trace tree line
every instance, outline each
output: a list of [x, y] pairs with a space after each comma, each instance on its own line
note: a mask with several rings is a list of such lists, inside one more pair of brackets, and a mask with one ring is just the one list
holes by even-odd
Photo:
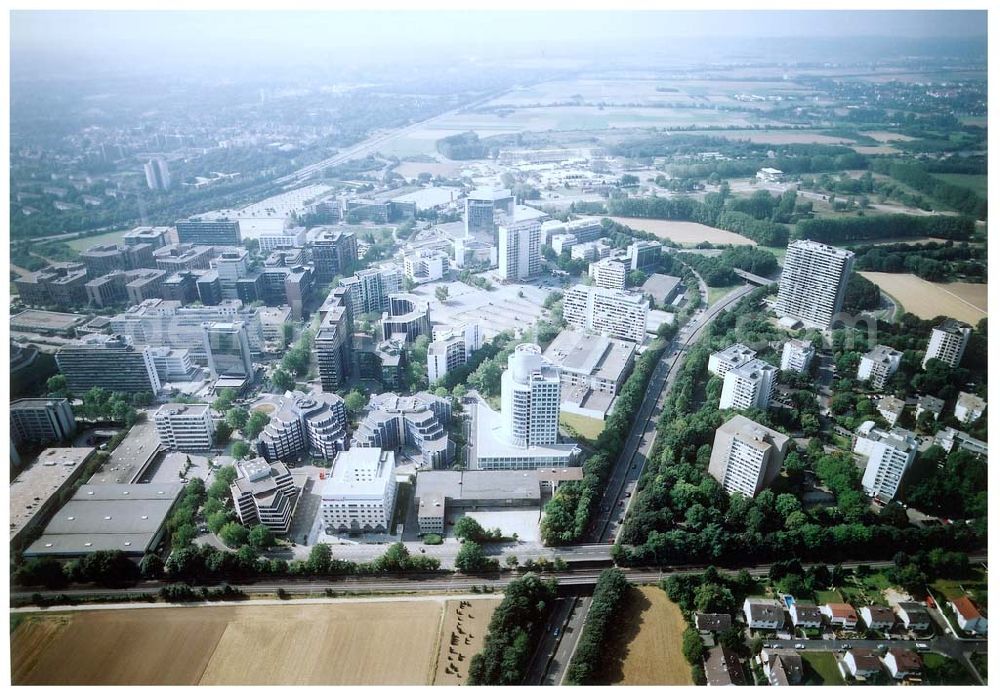
[[796, 223], [795, 238], [837, 245], [858, 241], [914, 237], [934, 237], [955, 240], [967, 240], [972, 237], [976, 227], [972, 218], [957, 216], [914, 216], [903, 214], [870, 215], [836, 218], [801, 219]]
[[599, 577], [593, 594], [591, 606], [576, 649], [567, 671], [566, 678], [570, 685], [591, 685], [597, 682], [606, 659], [606, 646], [618, 615], [625, 602], [630, 586], [622, 570], [615, 568], [603, 570]]

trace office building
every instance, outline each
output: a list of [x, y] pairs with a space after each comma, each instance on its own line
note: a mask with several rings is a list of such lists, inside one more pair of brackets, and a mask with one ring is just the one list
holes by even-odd
[[728, 371], [725, 375], [719, 406], [720, 409], [757, 409], [768, 410], [773, 394], [777, 368], [761, 360], [753, 359]]
[[541, 272], [541, 264], [540, 223], [536, 220], [526, 220], [522, 221], [509, 221], [499, 227], [498, 258], [500, 279], [512, 282], [533, 278]]
[[340, 287], [333, 290], [319, 310], [320, 323], [313, 342], [313, 348], [323, 391], [332, 393], [344, 387], [351, 372], [351, 346], [352, 326], [351, 293], [347, 288]]
[[191, 353], [186, 349], [174, 349], [166, 347], [150, 347], [156, 372], [160, 379], [161, 384], [172, 382], [187, 382], [195, 379], [196, 367], [191, 360]]
[[859, 382], [869, 380], [873, 388], [877, 390], [882, 390], [898, 369], [902, 358], [902, 352], [885, 345], [878, 345], [862, 356], [857, 371], [856, 378]]
[[148, 189], [156, 191], [165, 191], [170, 189], [172, 183], [168, 165], [165, 159], [156, 157], [149, 160], [144, 166], [144, 171]]
[[145, 226], [139, 226], [123, 234], [122, 239], [122, 244], [126, 246], [131, 246], [141, 244], [149, 244], [153, 250], [160, 248], [170, 243], [173, 237], [170, 227], [162, 226], [155, 227]]
[[636, 240], [628, 246], [628, 255], [631, 271], [646, 271], [658, 269], [660, 262], [660, 258], [662, 254], [662, 246], [659, 242]]
[[204, 342], [203, 324], [207, 322], [240, 322], [244, 325], [252, 353], [264, 350], [264, 339], [258, 309], [245, 306], [240, 300], [225, 300], [215, 306], [194, 307], [182, 307], [179, 302], [156, 299], [148, 299], [122, 313], [111, 318], [110, 327], [116, 333], [130, 336], [135, 343], [189, 350], [193, 361], [202, 366], [208, 366], [208, 358]]
[[471, 191], [465, 201], [465, 231], [467, 236], [477, 232], [489, 234], [495, 236], [498, 223], [504, 218], [512, 221], [514, 217], [514, 198], [509, 189], [481, 189]]
[[544, 360], [539, 346], [534, 344], [521, 344], [516, 347], [501, 378], [501, 412], [507, 436], [513, 444], [524, 447], [557, 443], [561, 384], [559, 370]]
[[148, 269], [137, 269], [125, 273], [126, 279], [125, 288], [128, 303], [139, 304], [148, 299], [161, 297], [161, 289], [162, 283], [168, 276], [168, 272], [158, 269], [152, 268]]
[[963, 392], [959, 392], [954, 412], [954, 416], [961, 423], [966, 424], [974, 422], [982, 416], [986, 409], [987, 404], [985, 400], [974, 394]]
[[867, 436], [857, 439], [854, 450], [868, 456], [862, 479], [862, 487], [869, 496], [881, 502], [891, 501], [895, 496], [904, 475], [917, 456], [917, 442], [913, 433], [900, 428], [894, 428], [889, 431], [870, 429]]
[[389, 295], [388, 302], [388, 310], [382, 314], [381, 325], [383, 338], [391, 338], [395, 335], [405, 335], [405, 342], [414, 342], [418, 336], [423, 335], [431, 336], [430, 310], [428, 301], [411, 294], [397, 294]]
[[239, 220], [224, 218], [193, 217], [176, 222], [176, 229], [179, 242], [193, 245], [226, 246], [240, 247], [242, 243]]
[[352, 232], [343, 230], [327, 228], [314, 228], [309, 231], [307, 238], [312, 248], [312, 258], [317, 282], [323, 284], [328, 283], [336, 277], [353, 274], [358, 262], [358, 251], [356, 235]]
[[346, 447], [347, 431], [347, 413], [343, 399], [332, 393], [314, 393], [307, 395], [297, 391], [288, 393], [282, 398], [280, 407], [273, 412], [271, 419], [259, 436], [256, 445], [259, 455], [269, 461], [293, 459], [306, 452], [314, 458], [331, 459]]
[[10, 435], [12, 442], [16, 445], [31, 443], [43, 445], [67, 441], [76, 434], [76, 422], [68, 398], [24, 398], [10, 403]]
[[939, 446], [949, 453], [957, 446], [961, 449], [985, 458], [988, 456], [988, 445], [986, 442], [976, 439], [966, 432], [962, 432], [948, 426], [947, 428], [940, 430], [934, 435], [934, 444]]
[[269, 253], [274, 250], [284, 248], [302, 248], [306, 244], [307, 238], [307, 228], [299, 226], [285, 228], [281, 231], [267, 232], [262, 232], [257, 239], [261, 253]]
[[588, 262], [595, 262], [610, 257], [611, 253], [611, 247], [603, 240], [597, 240], [584, 243], [578, 243], [574, 244], [570, 252], [571, 258], [581, 260]]
[[22, 275], [14, 282], [20, 298], [24, 304], [42, 306], [58, 306], [65, 308], [85, 305], [87, 301], [86, 286], [88, 279], [88, 271], [82, 263], [74, 262], [61, 262], [52, 264], [39, 271]]
[[182, 306], [192, 303], [199, 298], [198, 291], [198, 273], [191, 271], [181, 271], [170, 274], [161, 282], [161, 295], [164, 301], [178, 301]]
[[430, 385], [442, 379], [451, 371], [466, 364], [473, 353], [481, 348], [483, 340], [479, 324], [475, 322], [471, 322], [457, 328], [441, 330], [435, 329], [433, 333], [434, 341], [430, 343], [427, 351], [428, 379]]
[[196, 290], [198, 299], [203, 305], [210, 306], [219, 305], [223, 300], [222, 286], [219, 277], [218, 272], [214, 270], [209, 270], [198, 275], [195, 281]]
[[971, 326], [949, 318], [933, 329], [924, 358], [921, 365], [925, 370], [930, 359], [937, 359], [945, 363], [952, 368], [956, 368], [960, 363], [972, 331]]
[[212, 449], [214, 442], [214, 425], [208, 404], [167, 403], [159, 408], [154, 415], [154, 423], [160, 440], [168, 450], [185, 452], [207, 452]]
[[678, 305], [674, 301], [679, 301], [683, 299], [677, 297], [685, 291], [680, 277], [656, 273], [651, 273], [640, 287], [642, 292], [652, 300], [655, 305], [664, 306], [669, 304]]
[[797, 373], [807, 373], [815, 354], [815, 350], [812, 345], [811, 341], [795, 339], [790, 339], [783, 344], [780, 368], [784, 371], [789, 371]]
[[357, 447], [377, 447], [391, 452], [407, 446], [419, 451], [423, 466], [431, 468], [445, 468], [451, 463], [454, 448], [449, 441], [447, 429], [452, 413], [450, 400], [438, 397], [428, 392], [419, 392], [412, 396], [400, 396], [390, 392], [371, 397], [366, 414], [352, 438], [352, 450]]
[[153, 253], [156, 268], [173, 273], [182, 271], [199, 270], [206, 270], [210, 268], [210, 264], [215, 255], [215, 248], [211, 246], [183, 244], [169, 245], [156, 249]]
[[99, 308], [128, 302], [128, 296], [126, 286], [128, 279], [125, 271], [115, 271], [103, 275], [89, 281], [85, 285], [85, 290], [90, 304]]
[[245, 526], [251, 527], [257, 524], [262, 524], [277, 535], [287, 535], [300, 493], [300, 488], [295, 483], [287, 467], [281, 462], [268, 463], [262, 458], [236, 463], [237, 478], [230, 487], [232, 497], [239, 520]]
[[648, 302], [641, 294], [622, 291], [581, 285], [577, 285], [565, 291], [564, 300], [564, 318], [569, 325], [588, 332], [632, 341], [641, 344], [645, 337], [647, 320], [649, 309]]
[[756, 352], [743, 344], [737, 343], [719, 351], [710, 354], [707, 367], [709, 372], [718, 377], [723, 377], [731, 370], [748, 362], [756, 357]]
[[634, 342], [584, 334], [570, 330], [562, 330], [546, 350], [543, 358], [557, 368], [562, 382], [560, 407], [562, 411], [603, 419], [610, 410], [614, 400], [634, 366], [636, 347]]
[[790, 439], [786, 436], [740, 415], [735, 415], [716, 430], [709, 466], [709, 474], [723, 486], [727, 493], [739, 492], [750, 499], [771, 483], [780, 472]]
[[441, 279], [448, 268], [448, 255], [440, 250], [432, 250], [424, 249], [405, 256], [403, 260], [403, 271], [406, 278], [417, 285]]
[[231, 248], [221, 251], [219, 255], [210, 261], [210, 268], [215, 270], [221, 289], [222, 299], [234, 299], [239, 297], [237, 290], [237, 281], [247, 275], [250, 261], [249, 253], [246, 249]]
[[608, 258], [604, 258], [597, 262], [590, 264], [589, 273], [594, 282], [595, 286], [602, 288], [624, 290], [626, 278], [626, 268], [624, 263], [618, 260]]
[[349, 289], [353, 316], [357, 317], [369, 313], [379, 313], [387, 309], [389, 303], [388, 299], [390, 294], [397, 293], [402, 290], [402, 274], [398, 267], [390, 264], [379, 268], [368, 269], [357, 272], [354, 276], [342, 279], [339, 285]]
[[237, 377], [252, 378], [254, 373], [249, 342], [246, 329], [242, 322], [211, 322], [203, 324], [203, 344], [208, 361], [208, 366], [213, 378], [226, 377]]
[[321, 497], [321, 514], [324, 527], [338, 531], [377, 532], [388, 532], [391, 527], [396, 498], [395, 457], [394, 453], [376, 448], [355, 447], [338, 455], [329, 478], [325, 482]]
[[805, 326], [828, 329], [841, 311], [847, 284], [853, 269], [855, 256], [853, 252], [809, 240], [795, 240], [788, 246], [781, 277], [775, 310], [780, 317], [788, 317], [800, 320]]
[[110, 392], [141, 393], [151, 392], [155, 395], [160, 392], [161, 387], [150, 348], [134, 346], [130, 337], [94, 334], [63, 345], [56, 354], [56, 361], [60, 372], [67, 378], [67, 390], [81, 396], [93, 387], [100, 387]]

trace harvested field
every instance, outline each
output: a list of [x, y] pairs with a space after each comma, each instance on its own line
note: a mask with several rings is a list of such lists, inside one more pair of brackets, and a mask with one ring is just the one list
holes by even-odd
[[584, 438], [591, 440], [596, 440], [602, 432], [605, 426], [604, 420], [568, 412], [560, 412], [560, 425], [564, 427], [568, 427], [573, 429]]
[[934, 283], [923, 280], [913, 274], [900, 274], [877, 272], [860, 272], [864, 277], [877, 284], [884, 291], [902, 304], [905, 310], [923, 319], [931, 319], [940, 315], [948, 316], [972, 324], [987, 316], [987, 285], [960, 282], [946, 283]]
[[681, 246], [694, 246], [702, 242], [717, 244], [748, 245], [757, 245], [754, 241], [741, 235], [720, 229], [693, 222], [624, 217], [611, 217], [612, 220], [635, 229], [649, 232], [661, 238], [668, 239]]
[[662, 589], [653, 586], [631, 587], [617, 625], [617, 631], [609, 639], [605, 656], [610, 659], [601, 682], [613, 685], [692, 685], [691, 668], [681, 651], [682, 636], [686, 623], [678, 606], [670, 601]]
[[461, 170], [463, 164], [459, 162], [450, 161], [446, 162], [402, 162], [397, 166], [394, 169], [398, 174], [408, 179], [417, 177], [420, 173], [425, 172], [429, 173], [433, 176], [451, 177], [457, 175]]
[[732, 141], [748, 141], [752, 143], [791, 144], [853, 144], [853, 139], [807, 131], [797, 130], [762, 130], [728, 130], [724, 132], [701, 132], [716, 136], [720, 136]]
[[881, 142], [900, 141], [911, 141], [916, 140], [914, 137], [888, 131], [865, 131], [860, 133]]
[[[442, 647], [442, 633], [449, 632], [447, 603], [457, 606], [458, 600], [431, 598], [402, 601], [391, 601], [179, 607], [89, 611], [31, 616], [19, 624], [11, 637], [12, 683], [20, 685], [283, 685], [366, 684], [427, 685], [435, 679], [435, 657]], [[468, 659], [479, 650], [496, 599], [475, 599], [469, 630], [472, 634], [463, 665], [467, 671]]]
[[500, 598], [487, 598], [478, 600], [450, 600], [446, 601], [439, 639], [438, 653], [432, 683], [436, 685], [464, 685], [468, 675], [468, 671], [472, 656], [480, 650], [493, 612], [500, 602]]

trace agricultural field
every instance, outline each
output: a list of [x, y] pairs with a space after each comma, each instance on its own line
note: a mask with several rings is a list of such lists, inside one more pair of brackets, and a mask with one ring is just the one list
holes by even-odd
[[494, 610], [499, 604], [500, 598], [485, 598], [473, 600], [450, 600], [445, 603], [438, 649], [432, 680], [433, 685], [465, 685], [472, 656], [480, 649]]
[[723, 132], [711, 131], [700, 132], [696, 131], [691, 133], [725, 138], [732, 141], [746, 141], [757, 143], [781, 145], [792, 144], [819, 144], [838, 145], [843, 144], [850, 145], [854, 143], [852, 139], [839, 136], [833, 136], [808, 130], [788, 129], [770, 129], [762, 128], [758, 130], [727, 130]]
[[754, 241], [741, 235], [695, 222], [662, 220], [626, 217], [610, 217], [614, 221], [638, 230], [642, 230], [671, 241], [682, 246], [694, 246], [702, 242], [708, 242], [713, 244], [756, 245]]
[[[367, 684], [426, 685], [435, 681], [440, 663], [435, 661], [452, 629], [449, 605], [458, 601], [429, 598], [400, 601], [362, 600], [320, 604], [246, 605], [85, 611], [62, 614], [38, 614], [21, 621], [11, 636], [12, 680], [15, 685], [280, 685]], [[465, 662], [480, 649], [495, 599], [475, 599]]]
[[681, 651], [681, 639], [686, 623], [679, 607], [670, 601], [662, 589], [653, 586], [631, 587], [616, 626], [617, 631], [609, 640], [605, 657], [611, 658], [601, 682], [615, 685], [692, 685], [691, 668]]
[[903, 305], [904, 309], [923, 319], [930, 319], [942, 315], [948, 316], [974, 325], [987, 315], [987, 285], [960, 282], [946, 283], [934, 283], [923, 280], [914, 275], [878, 272], [860, 272], [862, 276], [877, 284], [882, 290]]
[[420, 174], [425, 172], [429, 173], [433, 176], [450, 177], [458, 176], [462, 168], [462, 163], [451, 161], [444, 162], [402, 162], [394, 168], [395, 172], [408, 179], [415, 178]]

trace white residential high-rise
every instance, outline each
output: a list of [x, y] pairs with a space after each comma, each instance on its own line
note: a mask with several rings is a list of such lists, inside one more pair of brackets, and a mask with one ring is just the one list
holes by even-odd
[[960, 392], [957, 399], [954, 414], [957, 420], [963, 423], [970, 423], [978, 420], [986, 409], [987, 404], [985, 400], [974, 394], [964, 392]]
[[780, 365], [781, 370], [799, 373], [805, 373], [807, 372], [815, 354], [815, 350], [810, 341], [795, 339], [789, 339], [783, 346], [782, 355]]
[[924, 358], [921, 366], [926, 369], [927, 363], [932, 359], [939, 359], [954, 369], [960, 363], [972, 331], [972, 327], [949, 318], [933, 329]]
[[756, 358], [756, 352], [743, 344], [737, 343], [719, 351], [710, 354], [707, 367], [709, 372], [718, 377], [724, 377], [730, 370]]
[[500, 279], [513, 281], [529, 279], [541, 273], [541, 226], [538, 220], [530, 219], [518, 221], [509, 221], [499, 227], [499, 253], [498, 262]]
[[405, 277], [418, 284], [441, 279], [448, 267], [448, 255], [440, 250], [422, 250], [403, 257], [403, 269]]
[[332, 471], [324, 486], [321, 498], [321, 513], [324, 525], [328, 529], [381, 532], [389, 531], [391, 524], [396, 497], [395, 456], [392, 451], [383, 451], [379, 448], [356, 447], [338, 454]]
[[168, 190], [171, 186], [171, 179], [167, 162], [163, 158], [155, 157], [150, 160], [145, 164], [144, 168], [147, 186], [151, 190]]
[[428, 380], [431, 384], [445, 377], [447, 373], [467, 363], [473, 352], [477, 351], [482, 345], [482, 336], [478, 322], [470, 322], [458, 328], [442, 331], [434, 329], [434, 340], [428, 347], [427, 353], [428, 371]]
[[728, 371], [725, 376], [719, 405], [719, 409], [745, 409], [756, 408], [764, 410], [768, 410], [773, 393], [775, 378], [778, 369], [762, 360], [754, 359], [738, 366]]
[[591, 264], [589, 270], [590, 275], [593, 279], [596, 286], [602, 288], [624, 290], [626, 278], [626, 268], [623, 262], [609, 258], [605, 258]]
[[509, 440], [516, 445], [524, 447], [557, 443], [560, 405], [560, 377], [558, 369], [543, 360], [540, 346], [533, 344], [521, 344], [516, 347], [501, 378], [501, 410], [503, 426]]
[[788, 246], [775, 307], [777, 314], [801, 320], [805, 325], [825, 329], [830, 327], [834, 318], [841, 310], [848, 281], [853, 269], [855, 257], [853, 252], [828, 245], [808, 240], [796, 240]]
[[640, 293], [633, 293], [617, 290], [580, 285], [576, 285], [566, 291], [564, 298], [564, 320], [573, 327], [595, 333], [633, 341], [640, 345], [645, 338], [649, 304], [647, 299]]
[[883, 389], [888, 381], [897, 371], [902, 357], [902, 353], [891, 347], [884, 345], [878, 345], [862, 356], [857, 370], [856, 379], [860, 381], [870, 380], [873, 387], [877, 390]]
[[862, 487], [868, 495], [880, 501], [886, 502], [892, 500], [895, 496], [903, 476], [915, 459], [917, 452], [917, 444], [914, 433], [898, 428], [894, 428], [888, 432], [872, 428], [865, 439], [859, 439], [855, 447], [855, 452], [867, 453], [868, 459], [862, 479]]
[[394, 265], [386, 265], [382, 267], [358, 271], [354, 276], [342, 279], [339, 285], [350, 289], [350, 295], [352, 316], [356, 318], [367, 313], [379, 313], [387, 309], [389, 304], [389, 295], [400, 292], [402, 288], [402, 274], [399, 268]]
[[739, 492], [748, 497], [753, 497], [773, 481], [781, 468], [790, 438], [740, 415], [736, 415], [719, 427], [716, 431], [709, 467], [709, 474], [721, 484], [728, 493]]
[[170, 450], [186, 452], [206, 452], [211, 450], [214, 442], [214, 426], [208, 404], [191, 404], [169, 403], [159, 407], [154, 416], [154, 423], [160, 440]]

